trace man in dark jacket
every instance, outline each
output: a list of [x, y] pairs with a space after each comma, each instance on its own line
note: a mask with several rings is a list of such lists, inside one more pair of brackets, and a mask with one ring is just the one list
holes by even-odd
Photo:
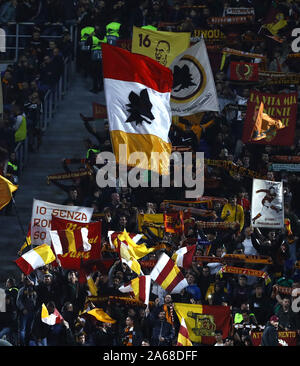
[[165, 311], [160, 311], [158, 315], [158, 320], [155, 322], [152, 330], [151, 343], [152, 346], [171, 346], [175, 335], [174, 329], [171, 324], [166, 321], [166, 315]]
[[263, 333], [261, 342], [261, 346], [277, 346], [279, 345], [278, 340], [278, 329], [279, 319], [276, 315], [272, 315], [270, 319], [265, 328]]

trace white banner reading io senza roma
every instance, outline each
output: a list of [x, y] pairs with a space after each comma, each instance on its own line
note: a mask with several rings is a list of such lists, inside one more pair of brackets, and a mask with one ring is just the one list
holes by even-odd
[[282, 182], [277, 182], [265, 180], [257, 179], [253, 179], [252, 197], [251, 204], [251, 222], [254, 227], [277, 228], [284, 228], [284, 209], [283, 190], [283, 186]]
[[51, 246], [51, 238], [49, 232], [51, 229], [51, 223], [52, 215], [63, 219], [75, 221], [75, 222], [88, 223], [90, 222], [93, 212], [93, 208], [84, 207], [78, 206], [72, 206], [62, 205], [34, 199], [33, 204], [32, 210], [31, 225], [31, 239], [33, 245], [40, 245], [45, 243]]

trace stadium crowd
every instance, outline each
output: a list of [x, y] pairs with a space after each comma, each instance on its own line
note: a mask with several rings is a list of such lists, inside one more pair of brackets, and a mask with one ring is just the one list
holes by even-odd
[[[300, 157], [299, 116], [297, 112], [294, 142], [290, 147], [268, 144], [243, 144], [242, 139], [247, 103], [251, 89], [276, 94], [299, 91], [298, 84], [268, 84], [229, 80], [229, 65], [231, 61], [245, 61], [243, 54], [227, 57], [224, 66], [220, 69], [222, 56], [218, 42], [209, 46], [207, 41], [208, 54], [210, 58], [220, 105], [220, 113], [206, 112], [195, 115], [195, 122], [182, 116], [173, 123], [169, 135], [173, 147], [184, 147], [195, 152], [204, 152], [207, 159], [234, 163], [234, 169], [225, 169], [221, 166], [205, 165], [205, 196], [218, 199], [191, 205], [184, 197], [186, 187], [150, 188], [98, 188], [96, 181], [97, 167], [95, 160], [98, 151], [112, 151], [108, 122], [104, 123], [104, 130], [98, 133], [93, 127], [93, 117], [79, 116], [90, 135], [86, 141], [87, 155], [82, 168], [89, 168], [92, 173], [74, 180], [70, 183], [51, 181], [66, 192], [66, 199], [59, 204], [94, 207], [94, 220], [102, 219], [102, 258], [109, 266], [99, 263], [93, 267], [92, 277], [97, 289], [97, 296], [92, 296], [87, 283], [81, 283], [78, 271], [50, 265], [37, 269], [28, 276], [18, 273], [6, 281], [6, 313], [0, 313], [0, 337], [17, 346], [167, 346], [176, 345], [180, 323], [172, 303], [229, 306], [231, 314], [231, 327], [225, 338], [222, 329], [215, 329], [215, 346], [253, 346], [252, 331], [263, 332], [273, 327], [277, 330], [262, 341], [265, 346], [278, 345], [277, 332], [294, 332], [296, 345], [300, 344], [300, 313], [293, 310], [292, 303], [297, 298], [300, 281], [300, 273], [296, 262], [300, 260], [300, 199], [298, 187], [300, 176], [298, 171], [272, 171], [273, 156]], [[298, 74], [300, 64], [290, 56], [291, 31], [299, 25], [300, 1], [238, 0], [226, 1], [194, 0], [96, 1], [85, 0], [73, 1], [38, 0], [20, 1], [1, 1], [0, 18], [2, 24], [30, 21], [34, 23], [17, 62], [8, 66], [2, 74], [3, 106], [3, 118], [0, 129], [1, 162], [10, 161], [6, 175], [10, 179], [17, 175], [14, 148], [19, 141], [17, 133], [24, 117], [28, 132], [20, 138], [30, 137], [37, 127], [43, 98], [47, 90], [53, 88], [61, 75], [64, 59], [72, 55], [73, 49], [68, 26], [76, 23], [79, 32], [86, 27], [94, 27], [93, 34], [101, 40], [109, 36], [107, 25], [114, 21], [121, 24], [117, 40], [121, 42], [131, 38], [133, 25], [140, 27], [150, 25], [162, 30], [193, 32], [198, 29], [216, 29], [216, 25], [208, 21], [212, 17], [222, 18], [226, 8], [253, 8], [255, 16], [250, 22], [218, 25], [227, 38], [221, 46], [266, 56], [264, 70]], [[110, 250], [108, 231], [122, 232], [125, 228], [128, 233], [143, 233], [148, 247], [162, 246], [139, 261], [156, 261], [162, 252], [172, 256], [176, 250], [186, 245], [197, 244], [196, 251], [190, 268], [182, 270], [189, 285], [179, 294], [168, 293], [160, 286], [152, 283], [148, 308], [123, 294], [119, 289], [137, 275], [120, 261], [118, 253]], [[282, 181], [284, 186], [284, 215], [291, 225], [282, 229], [253, 228], [251, 219], [252, 175], [244, 173], [245, 169], [275, 182]], [[185, 212], [192, 210], [183, 233], [167, 233], [163, 226], [140, 224], [139, 215], [167, 213], [173, 211], [164, 200], [186, 201]], [[229, 254], [271, 257], [271, 263], [229, 262], [234, 266], [266, 272], [270, 281], [247, 274], [220, 273], [221, 263], [220, 259]], [[93, 62], [85, 47], [89, 40], [78, 37], [77, 71], [92, 78], [92, 91], [97, 93], [103, 89], [103, 84], [94, 83], [96, 74], [102, 66], [89, 67]], [[269, 12], [274, 6], [288, 22], [274, 34], [263, 28]], [[59, 324], [49, 326], [41, 321], [42, 304], [46, 304], [49, 314], [57, 308], [63, 319]], [[86, 312], [99, 307], [116, 322], [102, 321]], [[64, 161], [63, 166], [67, 173], [72, 171]], [[54, 35], [62, 35], [58, 42], [50, 37]], [[204, 256], [213, 258], [206, 261], [196, 259]], [[142, 266], [145, 275], [152, 269]], [[193, 346], [207, 346], [199, 342]], [[49, 37], [47, 42], [41, 35]]]

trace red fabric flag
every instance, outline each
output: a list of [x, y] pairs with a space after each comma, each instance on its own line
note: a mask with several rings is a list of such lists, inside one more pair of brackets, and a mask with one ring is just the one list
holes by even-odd
[[259, 74], [258, 73], [258, 63], [244, 62], [231, 62], [230, 65], [230, 78], [231, 80], [244, 81], [258, 81]]

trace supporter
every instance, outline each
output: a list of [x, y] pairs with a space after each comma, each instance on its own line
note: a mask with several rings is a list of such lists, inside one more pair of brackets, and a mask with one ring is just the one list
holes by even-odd
[[256, 319], [259, 325], [263, 325], [266, 324], [272, 312], [271, 307], [272, 309], [272, 303], [273, 301], [269, 298], [264, 289], [264, 288], [263, 284], [259, 283], [258, 283], [254, 286], [255, 288], [255, 292], [251, 294], [249, 301], [249, 308], [252, 313], [254, 313]]
[[283, 330], [286, 331], [291, 330], [295, 330], [296, 328], [296, 313], [292, 311], [291, 306], [291, 301], [290, 297], [283, 297], [282, 300], [279, 294], [276, 297], [279, 306], [278, 307], [275, 311], [275, 315], [277, 315], [279, 324], [278, 325], [279, 330]]
[[251, 288], [247, 283], [247, 277], [244, 275], [240, 275], [238, 279], [238, 281], [232, 290], [231, 299], [232, 306], [235, 307], [239, 308], [242, 302], [247, 301], [245, 302], [249, 302], [251, 293]]
[[197, 303], [201, 303], [202, 297], [201, 291], [197, 284], [196, 283], [196, 278], [195, 274], [191, 273], [188, 273], [186, 277], [188, 284], [188, 285], [185, 289], [186, 292], [190, 294], [191, 298]]
[[214, 346], [225, 346], [225, 345], [223, 341], [223, 336], [222, 331], [217, 330], [216, 332], [215, 330], [215, 338], [216, 342], [215, 342]]
[[242, 206], [238, 204], [237, 203], [237, 199], [236, 195], [234, 195], [229, 198], [229, 202], [223, 206], [221, 217], [225, 222], [238, 222], [240, 226], [240, 230], [241, 232], [244, 226], [244, 211]]
[[166, 314], [164, 311], [160, 311], [157, 317], [153, 316], [153, 322], [151, 340], [151, 346], [171, 346], [175, 335], [174, 329], [171, 324], [166, 321]]
[[116, 346], [115, 339], [116, 339], [116, 335], [113, 328], [111, 323], [102, 322], [98, 321], [96, 324], [96, 329], [94, 333], [94, 340], [95, 346]]
[[234, 338], [237, 343], [241, 346], [250, 335], [251, 333], [251, 329], [253, 328], [255, 329], [257, 325], [257, 321], [254, 316], [250, 316], [249, 310], [243, 310], [242, 313], [242, 321], [237, 324], [234, 325], [235, 330], [234, 333]]
[[29, 342], [29, 337], [31, 333], [31, 327], [34, 319], [37, 302], [37, 293], [32, 282], [27, 276], [24, 281], [24, 286], [20, 288], [18, 294], [16, 302], [17, 307], [19, 314], [19, 319], [20, 323], [19, 328], [20, 346], [28, 346]]
[[206, 298], [206, 294], [212, 282], [213, 284], [213, 278], [210, 272], [210, 267], [206, 265], [204, 266], [203, 266], [202, 270], [199, 276], [198, 275], [198, 279], [197, 283], [200, 289], [202, 296], [202, 303], [205, 304], [207, 303]]
[[43, 277], [43, 279], [35, 288], [36, 293], [37, 295], [36, 302], [36, 306], [38, 307], [51, 301], [55, 303], [56, 307], [60, 310], [62, 305], [62, 299], [60, 295], [61, 291], [61, 286], [57, 277], [53, 278], [54, 277], [52, 273], [48, 272], [46, 272]]
[[262, 335], [261, 346], [279, 346], [278, 339], [278, 318], [276, 315], [272, 315], [269, 320], [264, 330]]
[[123, 331], [120, 335], [120, 345], [125, 346], [139, 346], [141, 345], [142, 337], [135, 320], [130, 316], [129, 315], [126, 319], [126, 325]]
[[214, 292], [210, 295], [208, 295], [208, 301], [209, 305], [218, 305], [218, 306], [226, 304], [228, 305], [230, 303], [230, 299], [228, 295], [227, 290], [225, 287], [225, 283], [223, 281], [219, 281], [219, 280], [215, 282], [214, 287]]

